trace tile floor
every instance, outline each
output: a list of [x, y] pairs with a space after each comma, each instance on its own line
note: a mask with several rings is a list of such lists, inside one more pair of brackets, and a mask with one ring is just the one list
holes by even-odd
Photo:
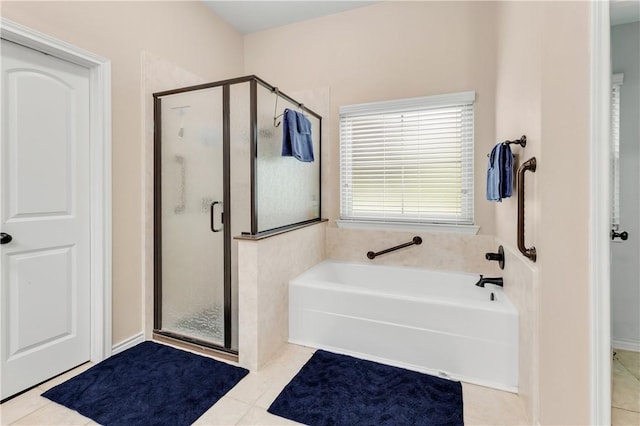
[[[284, 347], [277, 357], [258, 373], [251, 373], [247, 376], [196, 421], [195, 425], [282, 425], [297, 424], [286, 419], [269, 414], [266, 410], [284, 387], [295, 375], [315, 351], [310, 348], [289, 344]], [[72, 371], [43, 384], [20, 396], [0, 405], [0, 424], [7, 425], [86, 425], [96, 423], [74, 411], [52, 402], [40, 396], [42, 392], [89, 368], [91, 364], [85, 364]], [[465, 425], [513, 425], [528, 424], [519, 397], [514, 394], [473, 385], [463, 384], [464, 412]]]
[[612, 425], [640, 425], [640, 352], [634, 352], [616, 349], [613, 359], [612, 370], [613, 379], [612, 398]]

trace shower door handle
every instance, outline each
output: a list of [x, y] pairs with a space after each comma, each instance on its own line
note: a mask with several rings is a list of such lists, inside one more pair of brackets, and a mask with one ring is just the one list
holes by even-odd
[[[210, 227], [212, 232], [218, 232], [222, 231], [222, 228], [215, 228], [214, 221], [215, 214], [214, 216], [214, 214], [215, 206], [219, 204], [222, 206], [223, 202], [215, 201], [211, 203], [210, 210]], [[222, 213], [221, 215], [221, 224], [222, 222]]]

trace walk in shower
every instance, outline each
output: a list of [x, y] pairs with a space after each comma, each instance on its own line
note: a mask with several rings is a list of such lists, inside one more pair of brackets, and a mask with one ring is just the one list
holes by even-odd
[[[320, 220], [320, 198], [321, 116], [256, 76], [240, 78], [154, 93], [154, 235], [155, 241], [154, 276], [154, 333], [233, 353], [238, 352], [238, 266], [236, 237], [259, 238]], [[313, 159], [283, 155], [284, 113], [286, 109], [310, 124], [311, 131], [305, 135]]]

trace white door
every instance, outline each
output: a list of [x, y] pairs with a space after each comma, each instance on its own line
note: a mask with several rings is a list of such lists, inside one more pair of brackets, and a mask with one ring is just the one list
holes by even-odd
[[0, 230], [4, 234], [0, 248], [1, 263], [0, 344], [1, 400], [85, 362], [90, 359], [90, 172], [89, 73], [88, 69], [2, 39], [1, 116], [2, 122], [0, 164]]
[[[616, 349], [640, 351], [640, 120], [640, 50], [639, 23], [616, 25], [611, 28], [611, 46], [613, 78], [612, 115], [613, 171], [613, 225], [615, 232], [611, 245], [611, 324], [612, 346]], [[618, 143], [617, 151], [615, 147], [616, 139]]]

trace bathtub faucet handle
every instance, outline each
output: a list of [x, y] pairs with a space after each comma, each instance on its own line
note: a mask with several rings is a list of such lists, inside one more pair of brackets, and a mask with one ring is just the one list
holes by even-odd
[[500, 245], [497, 253], [486, 253], [485, 256], [486, 260], [491, 261], [498, 261], [500, 269], [504, 269], [505, 258], [504, 253], [504, 249], [502, 245]]

